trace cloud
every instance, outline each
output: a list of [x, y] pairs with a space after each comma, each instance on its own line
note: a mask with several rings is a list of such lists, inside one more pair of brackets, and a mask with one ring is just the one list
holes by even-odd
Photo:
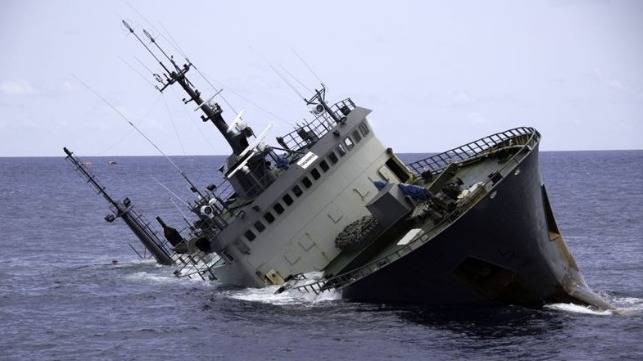
[[3, 80], [0, 85], [0, 89], [3, 94], [10, 95], [20, 96], [21, 95], [29, 95], [35, 93], [33, 88], [30, 83], [25, 80], [19, 79], [17, 80]]
[[452, 99], [454, 105], [457, 106], [467, 106], [471, 104], [471, 99], [469, 95], [467, 93], [463, 92], [458, 92], [460, 93], [455, 94]]
[[614, 79], [607, 81], [607, 85], [612, 88], [617, 90], [621, 90], [624, 89], [623, 83], [620, 80]]
[[486, 118], [484, 116], [477, 112], [472, 112], [468, 114], [468, 121], [472, 124], [483, 124], [487, 122]]
[[596, 67], [593, 69], [594, 75], [594, 77], [601, 83], [612, 89], [619, 91], [623, 90], [627, 90], [623, 83], [623, 82], [618, 79], [613, 79], [606, 77], [600, 68]]
[[82, 90], [83, 88], [79, 82], [66, 79], [67, 80], [64, 80], [60, 86], [60, 89], [66, 92], [77, 92]]

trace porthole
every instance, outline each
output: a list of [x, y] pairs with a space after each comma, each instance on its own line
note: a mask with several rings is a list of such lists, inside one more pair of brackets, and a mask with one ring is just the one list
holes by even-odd
[[249, 241], [253, 241], [256, 237], [254, 233], [251, 230], [247, 230], [244, 234], [244, 235], [248, 240]]

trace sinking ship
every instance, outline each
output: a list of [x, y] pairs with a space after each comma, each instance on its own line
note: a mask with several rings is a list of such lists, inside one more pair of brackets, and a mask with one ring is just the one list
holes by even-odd
[[278, 292], [340, 292], [343, 298], [355, 301], [430, 304], [506, 303], [537, 307], [547, 303], [570, 302], [607, 309], [611, 306], [588, 287], [559, 231], [539, 168], [539, 132], [529, 126], [507, 130], [406, 165], [393, 150], [379, 140], [367, 117], [371, 111], [348, 99], [327, 103], [324, 85], [305, 101], [313, 119], [297, 125], [290, 133], [275, 138], [277, 144], [267, 145], [265, 130], [257, 136], [240, 114], [227, 123], [215, 95], [206, 100], [186, 75], [193, 67], [191, 61], [179, 66], [146, 31], [147, 43], [125, 21], [125, 26], [156, 59], [163, 70], [157, 90], [179, 85], [187, 95], [183, 102], [194, 104], [202, 112], [201, 119], [215, 126], [232, 150], [220, 170], [223, 181], [200, 189], [191, 183], [195, 198], [189, 205], [194, 218], [180, 231], [157, 217], [162, 233], [135, 210], [130, 199], [115, 200], [77, 156], [65, 147], [66, 156], [77, 171], [107, 200], [112, 211], [105, 220], [122, 219], [159, 263], [174, 266], [176, 276], [197, 276], [227, 284], [251, 287], [275, 286]]

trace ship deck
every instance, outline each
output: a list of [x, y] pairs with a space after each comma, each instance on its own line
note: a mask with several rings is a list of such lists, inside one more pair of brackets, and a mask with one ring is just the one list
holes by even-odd
[[[474, 192], [470, 192], [468, 196], [458, 201], [458, 205], [455, 211], [449, 216], [437, 221], [428, 218], [422, 219], [421, 215], [425, 210], [425, 205], [418, 203], [407, 221], [401, 222], [387, 230], [382, 230], [372, 239], [357, 249], [343, 251], [326, 267], [325, 272], [327, 276], [336, 275], [350, 271], [375, 261], [375, 266], [380, 267], [388, 263], [390, 257], [396, 259], [395, 255], [400, 256], [409, 252], [427, 242], [440, 232], [476, 203], [476, 201], [488, 193], [491, 188], [491, 184], [485, 185], [490, 179], [490, 175], [501, 170], [505, 164], [494, 157], [481, 157], [461, 168], [456, 172], [455, 176], [463, 181], [462, 189], [468, 189], [479, 183], [483, 183]], [[429, 188], [432, 182], [420, 179], [416, 184], [424, 187]], [[424, 242], [414, 242], [421, 238]]]

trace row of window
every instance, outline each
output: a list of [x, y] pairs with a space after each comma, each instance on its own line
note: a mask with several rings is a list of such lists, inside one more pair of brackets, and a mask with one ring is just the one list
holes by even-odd
[[[295, 199], [301, 197], [306, 189], [311, 188], [314, 181], [320, 179], [322, 174], [328, 172], [332, 165], [337, 164], [339, 160], [369, 133], [369, 128], [365, 123], [361, 123], [358, 128], [349, 136], [339, 143], [335, 151], [331, 151], [324, 159], [320, 161], [317, 167], [313, 167], [308, 174], [303, 177], [300, 182], [291, 188], [292, 193], [286, 193], [281, 199], [286, 206], [292, 205]], [[284, 213], [285, 209], [281, 202], [277, 201], [273, 206], [271, 211], [267, 211], [262, 218], [269, 224], [273, 223], [277, 219], [273, 214], [273, 210], [276, 215]], [[244, 234], [245, 238], [250, 242], [256, 239], [256, 233], [261, 233], [266, 229], [266, 225], [260, 220], [257, 220], [254, 224], [254, 229], [248, 229]]]

